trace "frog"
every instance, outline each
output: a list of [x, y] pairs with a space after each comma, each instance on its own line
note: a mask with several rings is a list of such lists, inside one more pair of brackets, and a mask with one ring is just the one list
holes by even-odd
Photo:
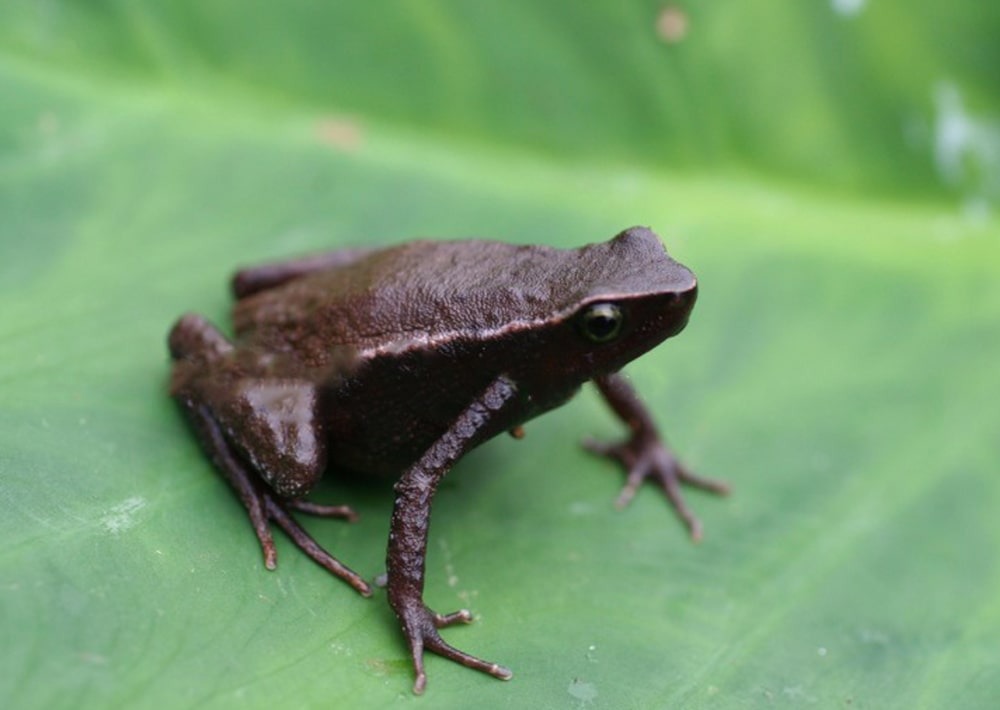
[[648, 227], [631, 227], [608, 240], [570, 249], [482, 240], [416, 240], [392, 246], [348, 248], [242, 269], [233, 276], [232, 339], [203, 317], [189, 312], [177, 321], [167, 337], [172, 364], [168, 388], [208, 457], [245, 507], [268, 570], [276, 569], [277, 555], [272, 528], [279, 528], [307, 557], [365, 597], [373, 595], [373, 584], [325, 549], [302, 527], [295, 514], [357, 520], [352, 507], [317, 503], [307, 496], [325, 474], [348, 472], [392, 477], [394, 496], [382, 584], [409, 650], [417, 695], [426, 689], [425, 651], [505, 681], [513, 676], [509, 667], [463, 652], [442, 639], [443, 628], [474, 621], [469, 609], [440, 614], [424, 603], [425, 563], [433, 499], [441, 480], [468, 451], [506, 431], [519, 438], [527, 422], [566, 403], [589, 381], [629, 431], [621, 442], [583, 441], [588, 451], [615, 461], [626, 473], [617, 507], [625, 507], [647, 481], [660, 489], [695, 541], [701, 538], [703, 527], [682, 496], [683, 485], [721, 495], [730, 492], [727, 483], [693, 473], [668, 447], [651, 414], [621, 370], [625, 365], [681, 331], [687, 323], [699, 290], [694, 273], [671, 257], [659, 237]]

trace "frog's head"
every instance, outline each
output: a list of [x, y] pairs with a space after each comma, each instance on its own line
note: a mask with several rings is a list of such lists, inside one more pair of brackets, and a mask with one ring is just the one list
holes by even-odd
[[683, 329], [686, 325], [697, 296], [697, 282], [693, 273], [668, 255], [658, 236], [649, 229], [635, 227], [624, 231], [606, 243], [588, 248], [587, 257], [602, 264], [602, 276], [590, 285], [589, 292], [577, 305], [571, 319], [593, 375], [617, 370]]
[[562, 293], [559, 313], [549, 324], [545, 360], [559, 364], [548, 373], [550, 377], [567, 376], [581, 380], [616, 371], [684, 328], [696, 299], [697, 283], [692, 272], [669, 256], [658, 236], [646, 228], [634, 227], [622, 232], [608, 242], [587, 246], [575, 251], [575, 265], [562, 270], [552, 287]]

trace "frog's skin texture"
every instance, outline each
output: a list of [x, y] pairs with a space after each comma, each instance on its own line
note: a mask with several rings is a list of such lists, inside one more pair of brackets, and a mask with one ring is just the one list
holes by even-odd
[[313, 560], [367, 597], [372, 589], [365, 580], [318, 545], [293, 518], [293, 511], [354, 520], [351, 508], [315, 504], [302, 498], [324, 473], [351, 470], [397, 477], [386, 561], [388, 598], [410, 647], [416, 674], [414, 692], [422, 692], [426, 683], [422, 652], [428, 650], [501, 679], [511, 678], [511, 670], [461, 652], [443, 642], [438, 629], [473, 618], [466, 609], [441, 616], [423, 602], [425, 556], [433, 496], [441, 479], [467, 451], [505, 430], [520, 436], [521, 424], [568, 401], [586, 381], [593, 380], [609, 405], [629, 428], [629, 438], [613, 446], [587, 442], [589, 450], [619, 461], [628, 476], [619, 504], [625, 506], [645, 479], [659, 485], [695, 539], [701, 536], [700, 524], [681, 499], [681, 484], [725, 494], [726, 484], [692, 475], [667, 449], [650, 415], [618, 370], [684, 327], [696, 297], [696, 280], [690, 271], [670, 258], [655, 233], [637, 226], [606, 242], [569, 250], [481, 241], [415, 242], [378, 250], [347, 250], [240, 271], [233, 279], [235, 340], [231, 341], [200, 316], [182, 316], [168, 336], [173, 363], [170, 391], [186, 415], [205, 450], [245, 504], [270, 570], [277, 564], [270, 524], [275, 523]]

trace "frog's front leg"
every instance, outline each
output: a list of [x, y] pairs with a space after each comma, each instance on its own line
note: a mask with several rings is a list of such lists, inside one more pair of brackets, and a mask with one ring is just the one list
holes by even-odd
[[660, 487], [696, 542], [702, 535], [702, 524], [687, 506], [681, 493], [681, 485], [685, 484], [720, 495], [727, 495], [730, 487], [724, 482], [692, 474], [676, 457], [665, 444], [649, 412], [623, 376], [616, 373], [595, 378], [594, 382], [611, 408], [629, 427], [631, 434], [626, 440], [615, 444], [607, 444], [586, 440], [585, 445], [590, 451], [618, 461], [627, 471], [626, 483], [616, 503], [620, 507], [625, 507], [632, 500], [642, 482], [649, 478]]
[[423, 600], [425, 559], [432, 501], [437, 485], [453, 464], [477, 442], [516, 395], [516, 385], [505, 377], [500, 377], [466, 408], [443, 436], [434, 443], [417, 462], [406, 471], [395, 486], [397, 496], [392, 517], [387, 555], [388, 597], [409, 644], [416, 674], [413, 691], [422, 694], [426, 684], [423, 655], [425, 649], [469, 667], [504, 680], [511, 678], [511, 671], [503, 666], [476, 658], [445, 643], [437, 630], [455, 623], [468, 623], [472, 617], [466, 609], [442, 616], [428, 609]]
[[169, 346], [174, 362], [170, 392], [184, 411], [204, 449], [243, 502], [262, 548], [266, 568], [276, 568], [276, 552], [270, 528], [272, 522], [281, 527], [294, 543], [314, 561], [367, 597], [372, 593], [368, 583], [321, 547], [292, 517], [291, 509], [318, 516], [356, 519], [355, 513], [345, 506], [327, 506], [297, 499], [322, 472], [325, 461], [322, 440], [313, 407], [313, 389], [293, 381], [277, 381], [252, 377], [232, 358], [233, 348], [229, 341], [205, 319], [191, 314], [180, 319], [169, 335]]

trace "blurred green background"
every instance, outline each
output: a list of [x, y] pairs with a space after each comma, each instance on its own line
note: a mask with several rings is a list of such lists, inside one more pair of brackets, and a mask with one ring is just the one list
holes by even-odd
[[[1000, 694], [1000, 278], [1000, 5], [978, 1], [876, 0], [629, 2], [196, 2], [7, 0], [0, 5], [0, 387], [0, 705], [7, 707], [382, 707], [396, 705], [574, 708], [993, 707]], [[279, 540], [279, 570], [265, 573], [244, 513], [206, 461], [166, 396], [166, 329], [187, 309], [227, 325], [226, 279], [236, 265], [338, 246], [474, 236], [567, 247], [602, 240], [631, 224], [649, 224], [700, 278], [702, 295], [687, 332], [628, 368], [674, 445], [694, 468], [734, 483], [728, 500], [688, 493], [707, 528], [704, 544], [692, 546], [655, 490], [644, 490], [625, 513], [611, 507], [621, 476], [575, 446], [582, 435], [617, 436], [621, 430], [591, 391], [528, 427], [525, 441], [492, 441], [462, 461], [438, 494], [429, 555], [427, 601], [441, 612], [468, 605], [480, 616], [472, 627], [447, 631], [450, 642], [513, 667], [515, 679], [504, 684], [430, 657], [427, 696], [412, 697], [409, 661], [382, 592], [364, 601]], [[388, 487], [332, 481], [316, 495], [357, 507], [361, 523], [305, 521], [320, 541], [369, 578], [381, 573], [392, 494]]]

